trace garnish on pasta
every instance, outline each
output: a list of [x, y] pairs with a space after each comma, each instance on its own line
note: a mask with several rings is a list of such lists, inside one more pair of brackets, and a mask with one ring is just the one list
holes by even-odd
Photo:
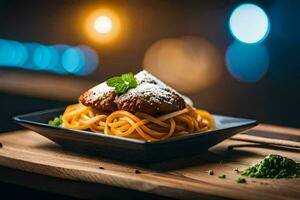
[[125, 93], [128, 89], [137, 87], [137, 82], [133, 74], [131, 73], [126, 73], [128, 74], [123, 74], [120, 76], [116, 76], [111, 78], [106, 81], [106, 84], [111, 87], [115, 87], [114, 88], [116, 92], [116, 93], [120, 94]]

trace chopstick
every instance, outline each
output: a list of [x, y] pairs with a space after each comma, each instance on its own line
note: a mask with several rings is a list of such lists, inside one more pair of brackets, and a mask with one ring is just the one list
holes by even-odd
[[270, 138], [262, 137], [255, 136], [243, 134], [238, 134], [240, 135], [236, 135], [230, 138], [231, 140], [248, 142], [261, 144], [268, 145], [272, 145], [288, 147], [296, 148], [300, 148], [300, 142], [291, 141], [287, 140], [283, 140]]

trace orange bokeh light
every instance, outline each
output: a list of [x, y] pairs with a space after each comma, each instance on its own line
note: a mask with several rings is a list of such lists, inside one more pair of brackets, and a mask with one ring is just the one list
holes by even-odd
[[[85, 31], [88, 37], [94, 41], [96, 42], [103, 43], [107, 43], [117, 38], [117, 37], [120, 33], [121, 27], [120, 19], [116, 13], [109, 9], [105, 9], [101, 8], [103, 9], [98, 9], [91, 12], [87, 17], [85, 23]], [[99, 29], [103, 29], [102, 31]], [[102, 21], [98, 21], [101, 20], [102, 18]]]

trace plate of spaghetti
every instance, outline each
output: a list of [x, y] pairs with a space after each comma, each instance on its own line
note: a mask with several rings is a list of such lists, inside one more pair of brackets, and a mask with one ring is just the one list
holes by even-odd
[[118, 159], [143, 162], [150, 162], [196, 154], [230, 137], [235, 134], [250, 128], [258, 124], [255, 120], [236, 118], [210, 114], [208, 111], [194, 107], [192, 101], [144, 70], [135, 75], [128, 73], [113, 77], [98, 85], [82, 93], [79, 97], [78, 102], [63, 108], [42, 111], [13, 117], [16, 122], [44, 136], [66, 148], [82, 152], [94, 153]]

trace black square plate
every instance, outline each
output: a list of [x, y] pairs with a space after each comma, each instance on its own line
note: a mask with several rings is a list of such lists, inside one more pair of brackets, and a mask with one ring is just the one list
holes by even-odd
[[158, 141], [150, 142], [134, 139], [96, 133], [88, 131], [73, 130], [65, 128], [48, 125], [48, 121], [58, 115], [63, 113], [64, 108], [48, 110], [17, 116], [13, 118], [17, 123], [42, 135], [67, 149], [104, 156], [112, 158], [136, 162], [154, 162], [186, 156], [191, 156], [205, 151], [209, 148], [234, 135], [257, 125], [257, 121], [253, 120], [216, 115], [214, 117], [216, 125], [215, 129], [209, 130], [204, 132], [175, 137]]

